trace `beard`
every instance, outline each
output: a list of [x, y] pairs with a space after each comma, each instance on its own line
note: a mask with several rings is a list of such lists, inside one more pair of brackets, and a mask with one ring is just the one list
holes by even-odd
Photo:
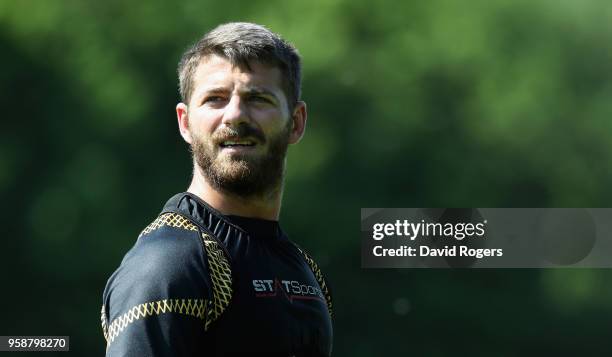
[[[208, 183], [215, 189], [222, 192], [233, 194], [242, 197], [251, 197], [262, 196], [280, 189], [284, 175], [286, 153], [288, 148], [289, 132], [291, 128], [291, 119], [288, 124], [279, 134], [266, 138], [261, 131], [244, 123], [235, 128], [227, 127], [216, 131], [208, 141], [194, 134], [191, 148], [194, 160], [199, 167]], [[263, 153], [241, 153], [221, 154], [219, 143], [228, 138], [236, 139], [241, 138], [256, 138], [258, 146], [267, 144], [267, 151]]]

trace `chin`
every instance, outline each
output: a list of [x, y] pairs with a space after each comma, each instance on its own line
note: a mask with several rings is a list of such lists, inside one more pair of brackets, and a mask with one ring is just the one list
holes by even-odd
[[249, 176], [253, 171], [253, 167], [251, 162], [238, 158], [234, 158], [220, 162], [218, 162], [215, 166], [219, 169], [215, 170], [223, 177], [229, 180], [239, 180]]

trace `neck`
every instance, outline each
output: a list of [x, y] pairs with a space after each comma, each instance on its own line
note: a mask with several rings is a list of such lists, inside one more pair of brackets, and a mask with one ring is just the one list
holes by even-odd
[[195, 195], [220, 212], [225, 215], [232, 215], [269, 220], [278, 221], [280, 212], [282, 193], [282, 184], [271, 192], [265, 194], [249, 197], [238, 196], [231, 193], [220, 191], [212, 187], [197, 168], [194, 173], [193, 179], [187, 191]]

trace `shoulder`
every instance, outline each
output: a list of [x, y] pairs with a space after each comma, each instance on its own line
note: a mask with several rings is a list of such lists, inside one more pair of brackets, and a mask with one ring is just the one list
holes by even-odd
[[161, 215], [144, 229], [133, 246], [124, 257], [119, 267], [108, 280], [103, 295], [103, 319], [110, 323], [143, 304], [161, 304], [165, 301], [181, 299], [193, 305], [209, 298], [210, 286], [203, 241], [198, 229], [184, 217], [173, 213], [167, 213]]
[[302, 248], [292, 241], [288, 241], [288, 245], [289, 243], [301, 257], [304, 261], [313, 275], [320, 287], [322, 292], [325, 297], [328, 309], [330, 316], [333, 316], [333, 312], [332, 293], [331, 288], [321, 269], [312, 256], [308, 253]]
[[[141, 288], [167, 285], [180, 280], [196, 280], [198, 276], [205, 276], [205, 259], [202, 240], [197, 228], [182, 216], [172, 213], [167, 213], [160, 216], [145, 228], [139, 236], [135, 244], [126, 254], [119, 267], [108, 281], [107, 288], [115, 289], [124, 284], [130, 284], [130, 290]], [[174, 289], [180, 286], [173, 286]]]

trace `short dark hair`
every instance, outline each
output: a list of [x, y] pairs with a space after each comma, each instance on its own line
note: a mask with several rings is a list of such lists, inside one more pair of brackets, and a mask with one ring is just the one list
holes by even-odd
[[235, 22], [220, 25], [207, 33], [183, 54], [178, 66], [179, 88], [182, 101], [186, 103], [190, 101], [193, 90], [193, 79], [196, 69], [204, 56], [217, 55], [225, 58], [235, 65], [250, 69], [249, 62], [253, 61], [279, 68], [282, 74], [282, 84], [288, 101], [289, 109], [293, 108], [300, 98], [301, 93], [301, 63], [299, 55], [295, 47], [263, 26], [251, 23]]

